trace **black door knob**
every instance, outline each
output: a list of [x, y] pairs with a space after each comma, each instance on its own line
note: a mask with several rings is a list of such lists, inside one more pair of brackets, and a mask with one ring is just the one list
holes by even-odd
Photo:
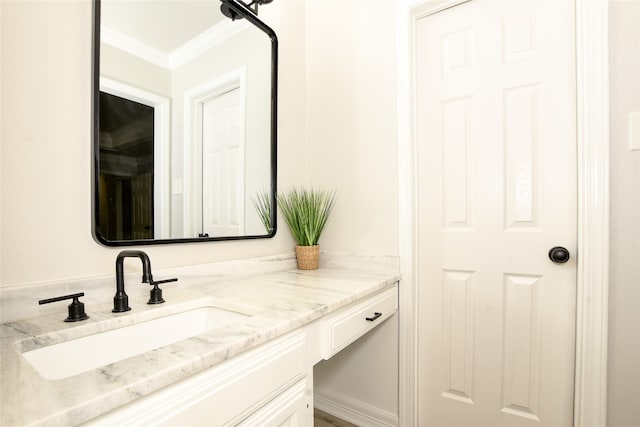
[[551, 261], [559, 264], [566, 263], [570, 258], [570, 254], [567, 249], [563, 247], [558, 246], [550, 249], [548, 255]]

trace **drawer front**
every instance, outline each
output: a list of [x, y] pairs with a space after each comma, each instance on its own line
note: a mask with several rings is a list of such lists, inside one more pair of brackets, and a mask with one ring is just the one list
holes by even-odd
[[286, 391], [282, 393], [270, 402], [241, 422], [238, 426], [245, 427], [272, 427], [295, 426], [303, 427], [309, 425], [310, 414], [313, 410], [307, 403], [313, 399], [307, 395], [307, 385], [305, 379], [298, 383]]
[[327, 320], [327, 325], [326, 330], [328, 334], [328, 339], [329, 347], [325, 353], [325, 359], [332, 356], [371, 330], [379, 325], [385, 320], [397, 312], [397, 285], [392, 288], [363, 302], [336, 315]]

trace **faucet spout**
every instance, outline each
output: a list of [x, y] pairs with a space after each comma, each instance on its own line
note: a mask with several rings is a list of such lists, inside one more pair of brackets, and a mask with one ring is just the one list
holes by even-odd
[[124, 250], [119, 253], [116, 259], [116, 293], [114, 297], [114, 307], [112, 312], [125, 312], [131, 310], [128, 304], [128, 296], [125, 291], [124, 276], [124, 259], [128, 257], [136, 257], [141, 260], [143, 268], [142, 282], [147, 283], [152, 283], [153, 281], [151, 270], [151, 265], [149, 257], [145, 252], [137, 250]]

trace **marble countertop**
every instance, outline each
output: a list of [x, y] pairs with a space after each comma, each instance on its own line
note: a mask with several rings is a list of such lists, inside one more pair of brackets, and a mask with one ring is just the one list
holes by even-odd
[[[302, 326], [368, 296], [389, 288], [400, 279], [397, 273], [364, 269], [329, 266], [315, 271], [301, 271], [293, 268], [243, 276], [218, 276], [191, 272], [178, 275], [179, 281], [162, 286], [166, 304], [146, 305], [149, 287], [127, 277], [127, 289], [131, 311], [119, 314], [111, 313], [114, 288], [102, 286], [85, 299], [86, 309], [91, 319], [75, 323], [65, 323], [67, 301], [60, 303], [54, 312], [21, 319], [4, 319], [1, 328], [1, 394], [0, 423], [3, 427], [33, 425], [76, 425], [128, 403], [140, 397], [165, 387]], [[25, 360], [21, 353], [32, 349], [184, 310], [202, 305], [218, 307], [251, 316], [206, 333], [161, 348], [64, 379], [46, 380]], [[16, 304], [17, 299], [2, 297], [3, 311], [10, 309], [9, 304]], [[153, 272], [156, 280], [165, 278]]]

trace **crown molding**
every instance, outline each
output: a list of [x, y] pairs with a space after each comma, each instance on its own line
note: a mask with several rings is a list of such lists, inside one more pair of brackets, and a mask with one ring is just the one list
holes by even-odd
[[212, 27], [189, 41], [180, 47], [168, 54], [164, 53], [112, 29], [103, 26], [101, 29], [101, 42], [105, 43], [146, 61], [154, 64], [171, 71], [185, 64], [201, 55], [209, 49], [219, 44], [242, 31], [252, 25], [247, 21], [233, 21], [227, 20]]
[[166, 69], [172, 69], [168, 55], [165, 54], [121, 33], [102, 25], [100, 32], [100, 38], [101, 42], [112, 46], [128, 53], [134, 56], [154, 64]]
[[221, 43], [231, 37], [243, 31], [252, 25], [246, 20], [238, 21], [227, 20], [212, 27], [194, 38], [172, 52], [168, 55], [172, 70], [188, 62], [201, 55], [207, 50]]

